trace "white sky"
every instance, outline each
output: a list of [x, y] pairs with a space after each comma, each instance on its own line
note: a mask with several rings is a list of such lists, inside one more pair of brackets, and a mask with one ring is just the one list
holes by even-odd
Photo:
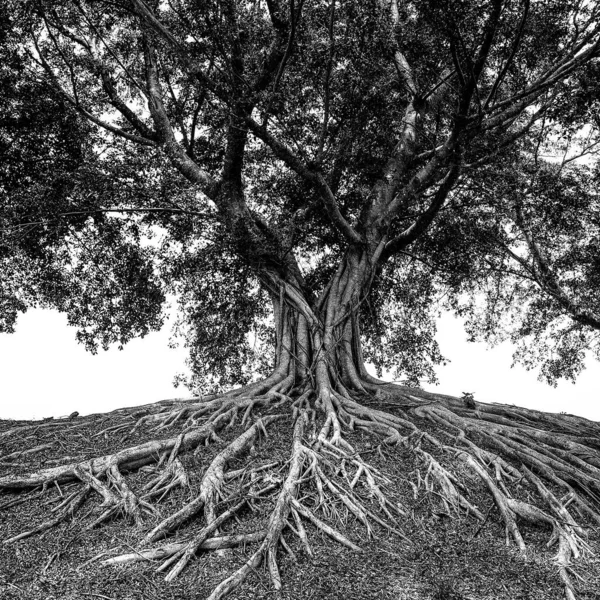
[[[19, 318], [15, 335], [0, 334], [0, 418], [24, 419], [63, 416], [75, 411], [84, 414], [106, 411], [125, 406], [132, 406], [175, 397], [190, 397], [185, 388], [172, 388], [174, 373], [184, 370], [185, 350], [168, 348], [169, 326], [144, 338], [131, 341], [122, 352], [115, 348], [93, 356], [75, 341], [75, 329], [67, 326], [65, 316], [50, 310], [31, 310]], [[438, 369], [440, 385], [429, 390], [459, 396], [464, 392], [473, 392], [476, 400], [515, 404], [552, 412], [566, 411], [600, 421], [600, 364], [591, 361], [575, 385], [564, 382], [555, 389], [539, 382], [535, 372], [528, 372], [520, 367], [510, 368], [512, 349], [507, 343], [491, 350], [481, 343], [468, 343], [460, 321], [448, 314], [440, 318], [438, 339], [443, 354], [452, 360], [449, 365]]]

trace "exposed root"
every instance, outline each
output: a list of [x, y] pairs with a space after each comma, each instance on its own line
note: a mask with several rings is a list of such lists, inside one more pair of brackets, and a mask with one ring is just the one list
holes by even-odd
[[[286, 528], [300, 539], [308, 555], [313, 555], [302, 518], [339, 543], [354, 551], [360, 551], [360, 547], [314, 513], [319, 510], [329, 517], [338, 513], [335, 504], [343, 505], [366, 528], [368, 535], [372, 535], [372, 523], [378, 523], [406, 541], [406, 536], [396, 527], [385, 520], [392, 510], [399, 514], [399, 510], [387, 500], [381, 486], [390, 482], [385, 476], [369, 465], [346, 443], [345, 450], [322, 438], [315, 441], [315, 449], [305, 444], [304, 437], [310, 429], [311, 416], [308, 410], [300, 409], [295, 424], [290, 458], [285, 479], [279, 483], [269, 471], [279, 463], [273, 463], [226, 472], [228, 464], [243, 455], [279, 416], [265, 416], [227, 445], [213, 460], [204, 474], [198, 496], [157, 525], [142, 541], [143, 546], [165, 536], [202, 510], [206, 524], [187, 542], [165, 544], [157, 548], [105, 559], [104, 564], [113, 564], [135, 560], [164, 560], [156, 571], [167, 572], [166, 580], [171, 581], [183, 571], [197, 552], [229, 546], [239, 543], [260, 542], [259, 547], [239, 569], [215, 588], [210, 598], [221, 598], [238, 586], [265, 560], [274, 588], [280, 590], [281, 580], [277, 558], [279, 545], [291, 555], [295, 555], [283, 537]], [[265, 531], [247, 536], [213, 536], [219, 527], [240, 511], [249, 500], [255, 501], [275, 491], [274, 506]], [[232, 505], [235, 496], [225, 496], [225, 482], [239, 479], [250, 487], [248, 495]], [[371, 497], [379, 504], [384, 516], [380, 516], [355, 493], [354, 488], [361, 483]], [[218, 515], [216, 511], [217, 503], [231, 507]], [[307, 498], [312, 498], [314, 507], [308, 507]], [[304, 494], [303, 500], [299, 500], [300, 488]], [[345, 478], [336, 480], [337, 475], [341, 475]]]
[[[8, 475], [0, 478], [0, 489], [16, 489], [33, 488], [56, 481], [60, 483], [77, 479], [76, 468], [87, 468], [96, 478], [115, 468], [124, 471], [137, 469], [145, 465], [157, 462], [165, 455], [175, 450], [176, 455], [178, 451], [186, 452], [218, 439], [217, 433], [231, 422], [232, 417], [243, 408], [246, 412], [246, 421], [254, 407], [265, 406], [276, 407], [290, 400], [281, 394], [276, 394], [255, 398], [233, 399], [225, 396], [206, 403], [196, 403], [185, 408], [195, 410], [180, 436], [149, 442], [124, 449], [114, 454], [103, 456], [79, 463], [73, 463], [42, 470], [23, 476]], [[151, 419], [167, 420], [172, 416], [173, 410], [150, 415]], [[21, 428], [15, 428], [3, 433], [17, 433]], [[200, 422], [200, 417], [210, 413], [205, 422]], [[180, 410], [176, 408], [175, 413], [179, 414]]]
[[[172, 451], [177, 442], [178, 436], [166, 439], [148, 442], [122, 450], [117, 453], [96, 458], [80, 463], [73, 463], [42, 470], [23, 476], [10, 475], [0, 478], [0, 489], [15, 490], [37, 487], [55, 481], [60, 483], [74, 480], [78, 478], [76, 471], [78, 467], [87, 468], [95, 477], [105, 474], [108, 469], [115, 464], [122, 470], [132, 470], [158, 461], [163, 453]], [[221, 419], [186, 433], [181, 444], [183, 451], [193, 449], [209, 440], [225, 423]]]
[[[0, 432], [0, 440], [16, 436], [23, 440], [24, 434], [36, 435], [41, 431], [60, 429], [61, 432], [67, 430], [75, 430], [87, 425], [93, 424], [97, 421], [98, 415], [93, 415], [61, 418], [56, 419], [52, 418], [46, 419], [41, 423], [21, 425]], [[111, 415], [115, 418], [126, 420], [130, 423], [131, 418], [139, 417], [147, 414], [168, 411], [170, 407], [182, 405], [198, 399], [190, 399], [178, 398], [165, 400], [145, 405], [117, 409], [103, 415], [106, 419]], [[103, 430], [96, 434], [96, 436], [126, 428], [129, 425], [121, 423]], [[206, 397], [202, 400], [212, 399], [212, 397]]]
[[[568, 599], [575, 600], [575, 589], [569, 575], [572, 560], [591, 550], [583, 538], [585, 532], [566, 507], [570, 502], [597, 521], [600, 498], [600, 476], [597, 438], [577, 438], [575, 422], [582, 425], [582, 433], [598, 435], [599, 429], [597, 424], [573, 416], [566, 425], [554, 416], [521, 409], [477, 404], [474, 413], [459, 405], [455, 398], [436, 396], [437, 401], [410, 405], [410, 412], [439, 426], [441, 434], [451, 439], [453, 444], [442, 444], [440, 440], [418, 429], [415, 424], [400, 417], [362, 406], [345, 398], [342, 405], [352, 425], [386, 438], [385, 443], [404, 443], [427, 465], [424, 477], [417, 470], [418, 484], [414, 486], [415, 494], [420, 486], [433, 493], [435, 481], [438, 487], [437, 495], [441, 498], [447, 514], [462, 507], [482, 521], [484, 517], [477, 507], [473, 506], [457, 488], [462, 487], [454, 475], [421, 447], [423, 441], [459, 457], [486, 485], [511, 537], [522, 552], [527, 549], [518, 525], [518, 519], [551, 527], [552, 533], [549, 544], [558, 543], [558, 552], [555, 559]], [[533, 504], [514, 498], [509, 490], [510, 485], [526, 483], [531, 484], [550, 510], [550, 514]], [[555, 497], [533, 471], [567, 492], [567, 503]], [[418, 402], [421, 398], [406, 394], [404, 398]], [[401, 431], [413, 431], [409, 437], [401, 437]], [[492, 447], [498, 454], [489, 451], [484, 446]], [[521, 465], [521, 472], [514, 464]]]
[[569, 574], [571, 560], [580, 557], [582, 553], [592, 551], [582, 537], [582, 529], [574, 520], [565, 506], [560, 503], [534, 474], [525, 467], [522, 468], [528, 480], [532, 482], [555, 516], [550, 515], [532, 504], [508, 497], [496, 487], [487, 473], [472, 457], [468, 456], [464, 459], [482, 478], [489, 488], [499, 509], [507, 528], [522, 552], [526, 550], [525, 543], [517, 526], [516, 517], [535, 524], [549, 525], [552, 531], [548, 546], [558, 543], [558, 552], [554, 559], [558, 567], [559, 573], [565, 585], [565, 594], [568, 599], [575, 600], [575, 590]]
[[[53, 519], [29, 531], [24, 532], [4, 542], [13, 542], [47, 530], [57, 525], [73, 514], [83, 503], [91, 489], [103, 498], [100, 506], [103, 511], [87, 528], [95, 527], [119, 514], [124, 514], [134, 519], [137, 524], [142, 523], [144, 514], [154, 514], [156, 508], [149, 502], [157, 496], [161, 499], [176, 486], [188, 486], [188, 478], [182, 463], [177, 458], [178, 453], [192, 450], [215, 439], [217, 432], [231, 422], [231, 416], [242, 407], [250, 416], [250, 408], [264, 403], [264, 398], [232, 403], [228, 397], [220, 400], [220, 410], [203, 424], [176, 437], [150, 442], [122, 450], [114, 454], [85, 461], [42, 470], [23, 476], [10, 475], [0, 478], [0, 489], [26, 489], [73, 481], [81, 481], [85, 486], [80, 494], [73, 494], [70, 502], [66, 503], [63, 512]], [[265, 432], [265, 424], [277, 420], [277, 416], [268, 416], [251, 427], [239, 443], [232, 446], [230, 455], [221, 453], [207, 473], [201, 497], [208, 513], [214, 521], [214, 506], [219, 499], [224, 467], [230, 459], [242, 453], [261, 430]], [[167, 456], [166, 468], [137, 494], [132, 490], [122, 472], [143, 467], [153, 462], [160, 466]], [[180, 523], [181, 510], [174, 518], [158, 526], [168, 531], [169, 522]], [[280, 396], [274, 404], [282, 403]]]
[[463, 509], [472, 514], [482, 522], [485, 518], [480, 510], [467, 500], [463, 494], [459, 492], [457, 488], [462, 487], [453, 474], [445, 468], [428, 453], [418, 448], [414, 449], [425, 462], [427, 466], [426, 473], [422, 481], [425, 488], [429, 491], [434, 491], [434, 481], [439, 488], [438, 494], [442, 499], [445, 509], [446, 514], [450, 516], [451, 509], [458, 513]]
[[301, 505], [295, 498], [292, 502], [294, 509], [301, 515], [305, 517], [314, 524], [317, 528], [321, 530], [334, 540], [356, 552], [361, 552], [362, 549], [326, 523], [317, 517], [307, 508]]
[[306, 531], [298, 514], [292, 505], [291, 510], [295, 523], [296, 527], [294, 528], [289, 522], [286, 522], [287, 527], [298, 536], [304, 547], [305, 551], [308, 556], [313, 557], [313, 552], [308, 541], [308, 537]]
[[[189, 476], [180, 457], [216, 441], [224, 444], [205, 470], [196, 496], [144, 534], [139, 551], [105, 558], [101, 564], [111, 565], [136, 561], [160, 561], [156, 568], [169, 582], [179, 576], [198, 553], [249, 544], [257, 544], [249, 559], [213, 590], [210, 600], [222, 598], [244, 582], [263, 563], [276, 590], [283, 586], [277, 555], [281, 547], [295, 562], [296, 554], [288, 542], [293, 535], [308, 556], [313, 556], [309, 536], [316, 529], [355, 553], [361, 551], [360, 545], [339, 531], [338, 525], [349, 518], [359, 523], [367, 538], [375, 537], [379, 526], [398, 537], [402, 544], [411, 542], [401, 528], [409, 509], [391, 498], [393, 481], [380, 469], [375, 468], [351, 442], [349, 431], [358, 430], [376, 438], [382, 459], [385, 446], [402, 446], [414, 456], [413, 494], [426, 494], [446, 517], [472, 516], [484, 526], [487, 519], [470, 492], [476, 484], [489, 493], [510, 537], [523, 553], [528, 548], [520, 526], [525, 521], [550, 529], [549, 546], [557, 544], [555, 562], [569, 600], [575, 600], [572, 563], [592, 551], [586, 540], [586, 518], [600, 524], [600, 426], [577, 417], [560, 418], [524, 409], [472, 403], [397, 386], [383, 386], [365, 378], [357, 391], [350, 378], [347, 388], [322, 361], [320, 378], [314, 388], [304, 384], [290, 393], [294, 378], [280, 370], [278, 377], [203, 401], [177, 402], [143, 410], [144, 414], [124, 412], [122, 420], [95, 435], [123, 435], [147, 426], [158, 432], [178, 428], [175, 436], [127, 448], [110, 455], [45, 469], [26, 475], [8, 475], [0, 478], [0, 490], [18, 490], [71, 482], [72, 487], [53, 510], [57, 517], [3, 542], [8, 544], [48, 530], [75, 514], [92, 492], [101, 499], [100, 510], [89, 526], [95, 526], [122, 514], [143, 526], [145, 515], [155, 513], [157, 503], [177, 487], [189, 488]], [[230, 467], [250, 452], [276, 422], [291, 416], [295, 426], [288, 460]], [[269, 503], [270, 516], [257, 532], [226, 535], [219, 530], [263, 503]], [[127, 472], [141, 468], [153, 476], [136, 491], [128, 481]], [[196, 530], [185, 542], [163, 540], [189, 521]], [[226, 444], [220, 437], [236, 426], [242, 431]], [[283, 406], [290, 409], [288, 414], [273, 414], [273, 410]], [[3, 505], [8, 508], [21, 500], [11, 500]], [[55, 422], [36, 426], [54, 428]], [[147, 546], [163, 539], [158, 547]], [[4, 458], [19, 458], [16, 452]]]
[[54, 444], [42, 444], [33, 448], [19, 451], [11, 453], [7, 455], [0, 457], [4, 461], [10, 461], [22, 458], [48, 450], [51, 450], [54, 446]]
[[[132, 553], [119, 555], [102, 561], [104, 566], [133, 562], [146, 561], [163, 560], [177, 554], [188, 547], [188, 542], [177, 542], [175, 543], [167, 544], [154, 549], [142, 550]], [[197, 549], [199, 551], [209, 551], [235, 547], [238, 546], [260, 542], [266, 537], [266, 531], [260, 531], [255, 533], [214, 537], [208, 539], [200, 544]]]
[[210, 600], [216, 600], [223, 597], [241, 584], [251, 572], [260, 566], [263, 559], [267, 556], [269, 571], [275, 589], [281, 589], [281, 580], [276, 560], [277, 546], [289, 512], [289, 504], [296, 495], [300, 479], [304, 456], [302, 441], [306, 420], [305, 413], [302, 413], [297, 420], [294, 430], [291, 459], [288, 474], [278, 495], [275, 507], [271, 514], [264, 539], [257, 551], [252, 555], [244, 565], [217, 586], [210, 596]]
[[196, 534], [192, 540], [178, 552], [160, 566], [157, 571], [163, 571], [176, 562], [165, 578], [166, 581], [170, 581], [176, 577], [185, 567], [201, 546], [220, 525], [225, 522], [244, 506], [247, 501], [243, 500], [222, 514], [204, 527], [200, 532]]
[[203, 508], [208, 526], [216, 520], [216, 506], [217, 502], [224, 500], [222, 493], [225, 469], [230, 462], [248, 450], [261, 432], [266, 434], [266, 427], [281, 417], [276, 415], [263, 417], [245, 432], [238, 437], [216, 456], [203, 477], [198, 496], [188, 503], [178, 511], [160, 523], [144, 537], [143, 543], [150, 543], [164, 537], [171, 531], [175, 529]]

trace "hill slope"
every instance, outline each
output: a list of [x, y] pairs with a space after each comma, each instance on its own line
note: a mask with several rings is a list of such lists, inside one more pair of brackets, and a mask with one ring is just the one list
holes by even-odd
[[[518, 523], [528, 550], [523, 554], [507, 539], [504, 522], [482, 481], [445, 450], [428, 449], [439, 464], [451, 464], [465, 486], [467, 498], [484, 516], [484, 521], [450, 507], [428, 476], [430, 471], [408, 445], [385, 446], [363, 431], [349, 435], [353, 447], [386, 479], [385, 492], [398, 509], [395, 518], [398, 534], [376, 523], [365, 527], [339, 497], [320, 503], [318, 488], [303, 490], [301, 500], [313, 508], [319, 519], [334, 526], [359, 552], [337, 542], [307, 520], [303, 520], [312, 556], [291, 527], [283, 530], [288, 549], [280, 546], [278, 560], [282, 589], [275, 593], [266, 564], [260, 565], [230, 597], [235, 598], [277, 597], [303, 599], [407, 598], [445, 600], [522, 599], [552, 599], [564, 597], [564, 587], [553, 559], [557, 549], [546, 547], [551, 532], [549, 528]], [[195, 559], [173, 581], [165, 581], [165, 572], [156, 572], [164, 560], [151, 560], [139, 551], [164, 546], [164, 542], [140, 544], [140, 539], [179, 507], [198, 495], [203, 475], [216, 456], [246, 428], [235, 424], [197, 452], [180, 453], [179, 458], [187, 476], [186, 484], [172, 487], [155, 506], [156, 514], [145, 514], [139, 522], [117, 512], [96, 527], [89, 528], [104, 511], [95, 495], [84, 496], [78, 511], [45, 532], [0, 545], [0, 596], [4, 599], [67, 599], [96, 598], [149, 600], [206, 598], [214, 588], [251, 557], [257, 546], [247, 536], [245, 544], [215, 551], [204, 549], [212, 538], [264, 532], [275, 499], [259, 500], [258, 493], [200, 547]], [[157, 405], [127, 409], [108, 414], [44, 422], [0, 421], [0, 475], [16, 475], [109, 454], [145, 442], [172, 436], [173, 432], [155, 432], [148, 421], [130, 433], [141, 414], [159, 409]], [[75, 483], [60, 483], [22, 493], [7, 491], [0, 495], [0, 539], [8, 540], [60, 515], [62, 502], [77, 490]], [[295, 426], [290, 413], [268, 429], [268, 443], [260, 436], [244, 455], [228, 464], [229, 472], [275, 463], [270, 472], [275, 488], [282, 482]], [[574, 565], [578, 600], [600, 598], [599, 537], [595, 528], [582, 517], [583, 536], [590, 549]], [[138, 494], [157, 474], [156, 466], [149, 465], [127, 474], [128, 486]], [[203, 527], [200, 518], [190, 518], [175, 530], [167, 543], [189, 540]], [[534, 492], [525, 480], [515, 488], [525, 502]], [[417, 423], [422, 432], [432, 430], [433, 424], [424, 420]], [[125, 555], [120, 564], [105, 564], [108, 559]], [[366, 504], [370, 495], [355, 488]], [[239, 497], [248, 490], [241, 478]]]

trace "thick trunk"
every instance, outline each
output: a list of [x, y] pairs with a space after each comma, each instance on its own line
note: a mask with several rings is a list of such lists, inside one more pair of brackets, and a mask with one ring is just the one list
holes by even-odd
[[326, 415], [319, 435], [321, 439], [329, 438], [336, 444], [341, 438], [343, 422], [339, 419], [340, 405], [353, 394], [364, 394], [374, 382], [366, 372], [362, 356], [359, 320], [359, 307], [368, 295], [383, 243], [369, 251], [364, 247], [355, 247], [348, 250], [332, 278], [316, 303], [305, 295], [295, 281], [286, 281], [271, 271], [264, 271], [260, 276], [272, 299], [276, 333], [276, 368], [268, 383], [273, 386], [272, 377], [277, 379], [276, 392], [304, 396]]
[[346, 390], [364, 392], [364, 383], [370, 381], [364, 366], [360, 339], [359, 308], [368, 295], [371, 285], [378, 253], [370, 253], [362, 249], [351, 249], [347, 253], [317, 302], [313, 302], [292, 282], [287, 282], [271, 272], [261, 273], [261, 279], [271, 294], [276, 332], [276, 360], [275, 371], [277, 378], [285, 377], [287, 390], [296, 389], [301, 392], [311, 387], [316, 392], [321, 404], [327, 406], [330, 402], [330, 389], [343, 394]]

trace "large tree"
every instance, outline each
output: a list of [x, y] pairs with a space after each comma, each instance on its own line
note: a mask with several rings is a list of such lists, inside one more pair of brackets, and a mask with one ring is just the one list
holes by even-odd
[[[171, 293], [180, 305], [180, 329], [187, 338], [195, 386], [212, 385], [214, 394], [164, 410], [156, 406], [136, 427], [180, 428], [180, 434], [85, 462], [0, 480], [0, 489], [20, 489], [77, 479], [83, 485], [63, 511], [70, 515], [94, 489], [108, 506], [98, 523], [122, 511], [140, 521], [151, 498], [187, 480], [177, 455], [217, 438], [217, 432], [241, 418], [242, 432], [218, 455], [204, 475], [199, 495], [148, 533], [146, 543], [163, 537], [202, 509], [207, 523], [197, 538], [177, 548], [165, 564], [172, 579], [239, 504], [217, 514], [224, 482], [247, 471], [225, 472], [287, 408], [296, 420], [284, 480], [269, 478], [267, 465], [252, 471], [274, 503], [264, 531], [221, 543], [257, 542], [259, 547], [246, 564], [215, 588], [211, 598], [223, 597], [265, 559], [275, 588], [281, 585], [275, 554], [291, 516], [304, 539], [301, 515], [346, 545], [354, 546], [298, 499], [300, 487], [340, 500], [363, 523], [374, 521], [398, 533], [396, 508], [385, 495], [382, 476], [353, 449], [352, 430], [365, 430], [388, 444], [406, 444], [427, 467], [427, 478], [447, 506], [486, 519], [470, 501], [456, 475], [459, 463], [483, 480], [517, 546], [525, 549], [517, 519], [549, 524], [559, 545], [558, 564], [568, 598], [574, 595], [568, 564], [583, 549], [582, 530], [565, 505], [572, 503], [585, 518], [599, 521], [600, 471], [596, 424], [576, 417], [552, 415], [427, 393], [414, 386], [442, 358], [435, 343], [435, 311], [440, 299], [469, 318], [470, 327], [489, 339], [504, 333], [529, 345], [520, 354], [530, 365], [540, 354], [548, 379], [575, 374], [599, 324], [597, 304], [599, 210], [595, 186], [600, 20], [595, 2], [489, 0], [485, 2], [256, 0], [71, 2], [8, 2], [2, 31], [12, 67], [6, 67], [5, 120], [0, 123], [8, 168], [2, 168], [4, 303], [11, 310], [1, 323], [7, 330], [28, 305], [52, 305], [66, 312], [89, 348], [126, 341], [161, 325], [163, 306]], [[167, 467], [153, 484], [135, 494], [121, 473], [159, 460]], [[395, 366], [410, 386], [387, 385], [367, 372], [365, 360], [380, 369]], [[527, 309], [517, 328], [502, 319], [524, 301]], [[587, 162], [556, 154], [566, 139]], [[524, 480], [534, 494], [521, 498], [509, 489]], [[353, 490], [362, 481], [376, 503], [372, 505]], [[373, 398], [393, 404], [392, 412], [373, 406]], [[567, 333], [555, 331], [559, 319], [568, 319]], [[27, 533], [31, 534], [56, 524], [58, 518]], [[433, 454], [450, 453], [442, 463]]]

